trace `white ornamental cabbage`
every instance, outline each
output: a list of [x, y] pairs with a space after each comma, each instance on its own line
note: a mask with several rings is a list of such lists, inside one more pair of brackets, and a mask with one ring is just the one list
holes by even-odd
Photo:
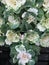
[[28, 53], [24, 51], [20, 52], [17, 56], [17, 59], [19, 59], [19, 64], [25, 65], [25, 64], [29, 62], [30, 59], [31, 61], [31, 54]]
[[10, 15], [8, 18], [8, 22], [9, 20], [8, 25], [13, 29], [17, 28], [20, 24], [20, 22], [18, 18], [17, 19], [17, 16], [15, 20], [14, 16]]
[[21, 47], [16, 46], [15, 48], [18, 53], [17, 58], [19, 60], [19, 64], [26, 65], [26, 63], [28, 63], [31, 59], [32, 55], [26, 51], [25, 46], [23, 45], [19, 46]]
[[35, 43], [36, 45], [39, 45], [37, 44], [36, 43], [40, 42], [39, 41], [39, 34], [36, 32], [32, 30], [29, 30], [26, 36], [26, 39], [31, 42]]
[[44, 7], [44, 11], [49, 11], [49, 0], [44, 0], [43, 7]]
[[6, 44], [10, 45], [12, 42], [18, 42], [20, 40], [20, 36], [12, 31], [13, 30], [8, 30], [6, 34], [6, 41], [5, 39]]
[[49, 33], [44, 33], [41, 37], [40, 41], [40, 45], [43, 47], [49, 47]]
[[10, 9], [18, 10], [21, 6], [25, 4], [26, 0], [2, 0], [1, 2], [6, 5], [7, 8]]

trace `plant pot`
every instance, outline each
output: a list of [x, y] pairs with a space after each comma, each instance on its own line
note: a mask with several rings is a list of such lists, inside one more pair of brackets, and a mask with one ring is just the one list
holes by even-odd
[[10, 60], [10, 56], [9, 55], [10, 51], [9, 47], [5, 47], [3, 46], [1, 47], [0, 48], [0, 65], [11, 65], [9, 61]]
[[41, 50], [40, 54], [38, 58], [38, 63], [37, 61], [36, 65], [49, 65], [49, 48], [41, 48]]

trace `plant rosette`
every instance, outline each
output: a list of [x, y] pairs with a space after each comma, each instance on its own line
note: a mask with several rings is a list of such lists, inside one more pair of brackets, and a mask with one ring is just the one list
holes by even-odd
[[[37, 61], [38, 58], [36, 57], [38, 56], [40, 51], [40, 47], [34, 45], [30, 45], [26, 43], [28, 46], [24, 45], [25, 44], [16, 45], [12, 45], [11, 48], [11, 54], [10, 52], [11, 58], [11, 62], [13, 62], [13, 64], [24, 65], [28, 64], [26, 65], [32, 65], [33, 64], [34, 65]], [[37, 51], [38, 51], [38, 52], [37, 53]]]
[[10, 55], [11, 59], [9, 60], [11, 63], [12, 65], [16, 64], [14, 65], [35, 65], [35, 64], [38, 60], [38, 56], [40, 53], [40, 48], [43, 47], [49, 47], [49, 0], [0, 0], [0, 46], [5, 46], [6, 48], [6, 46], [10, 48]]
[[49, 33], [47, 32], [43, 34], [40, 39], [40, 45], [44, 47], [49, 47]]
[[17, 10], [23, 5], [25, 4], [26, 0], [3, 0], [1, 2], [6, 5], [5, 6], [8, 10], [12, 9], [16, 11]]
[[49, 30], [49, 18], [45, 19], [44, 17], [42, 21], [41, 19], [41, 22], [37, 24], [37, 28], [41, 31], [44, 32], [45, 30]]

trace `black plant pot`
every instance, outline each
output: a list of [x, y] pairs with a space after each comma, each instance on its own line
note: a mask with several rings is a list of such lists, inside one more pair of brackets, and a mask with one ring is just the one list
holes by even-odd
[[[0, 65], [11, 65], [10, 61], [9, 63], [10, 58], [9, 53], [10, 55], [10, 51], [9, 47], [3, 47], [5, 46], [1, 47], [0, 48]], [[49, 65], [49, 48], [41, 48], [41, 52], [39, 53], [41, 53], [38, 59], [38, 62], [34, 65]]]
[[49, 48], [41, 48], [40, 54], [38, 58], [38, 63], [37, 61], [36, 65], [49, 65]]
[[10, 59], [10, 55], [9, 57], [10, 51], [9, 47], [3, 47], [5, 46], [1, 47], [0, 48], [0, 65], [11, 65], [9, 61]]

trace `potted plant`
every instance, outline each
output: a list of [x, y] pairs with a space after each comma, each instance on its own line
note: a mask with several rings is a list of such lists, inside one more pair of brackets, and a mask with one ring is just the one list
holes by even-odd
[[[35, 65], [35, 63], [36, 63], [38, 59], [38, 54], [39, 56], [41, 47], [49, 47], [49, 14], [48, 16], [49, 12], [49, 1], [47, 0], [48, 1], [44, 0], [0, 0], [0, 46], [7, 48], [9, 47], [10, 49], [10, 57], [9, 61], [10, 61], [12, 65], [16, 64], [14, 65]], [[1, 53], [3, 52], [1, 51], [0, 51]]]

